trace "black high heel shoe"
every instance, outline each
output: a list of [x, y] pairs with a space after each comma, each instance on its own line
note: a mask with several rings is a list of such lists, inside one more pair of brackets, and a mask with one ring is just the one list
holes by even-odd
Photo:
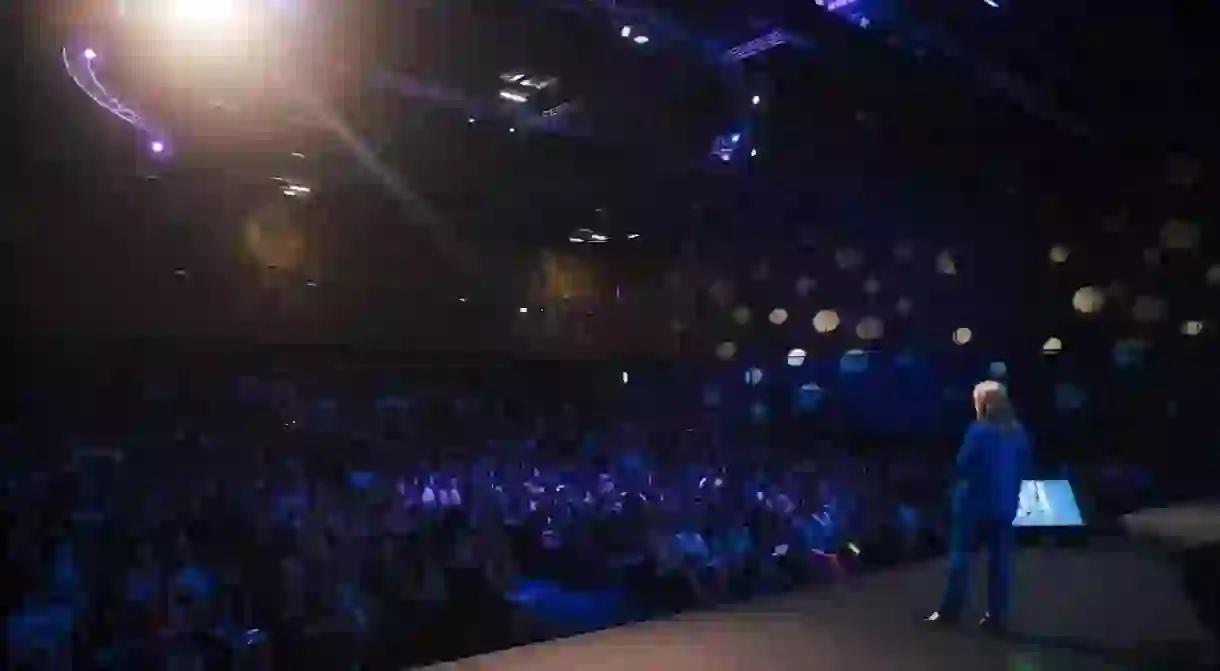
[[978, 623], [979, 628], [986, 633], [993, 634], [1003, 634], [1007, 632], [1007, 625], [1002, 621], [992, 617], [990, 613], [985, 613]]
[[957, 626], [960, 622], [960, 616], [952, 615], [937, 611], [926, 617], [924, 621], [930, 624], [934, 624], [944, 626]]

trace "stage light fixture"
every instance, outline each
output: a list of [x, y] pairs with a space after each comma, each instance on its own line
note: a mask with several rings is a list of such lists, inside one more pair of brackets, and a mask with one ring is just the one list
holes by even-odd
[[1072, 305], [1077, 312], [1085, 314], [1093, 314], [1098, 312], [1104, 307], [1105, 301], [1105, 293], [1099, 288], [1095, 286], [1086, 286], [1077, 290], [1073, 296], [1072, 301]]
[[174, 15], [188, 18], [204, 20], [208, 19], [225, 18], [232, 16], [234, 9], [234, 0], [172, 0], [171, 7]]
[[866, 372], [869, 367], [869, 354], [864, 350], [856, 348], [846, 351], [841, 357], [839, 363], [840, 372], [846, 374], [858, 374]]
[[1137, 296], [1132, 307], [1132, 313], [1133, 317], [1137, 322], [1144, 323], [1153, 323], [1161, 321], [1166, 317], [1168, 310], [1166, 302], [1162, 299], [1156, 296], [1148, 295]]
[[943, 250], [938, 255], [936, 259], [936, 265], [937, 271], [941, 274], [952, 276], [957, 275], [957, 266], [952, 252], [948, 250]]
[[722, 360], [732, 360], [736, 354], [737, 350], [736, 344], [730, 341], [726, 341], [719, 344], [716, 348], [716, 357]]
[[858, 323], [856, 329], [856, 333], [857, 337], [863, 340], [878, 340], [882, 338], [884, 334], [884, 324], [882, 320], [874, 316], [867, 316]]
[[816, 280], [808, 276], [801, 276], [796, 280], [795, 288], [797, 295], [804, 298], [816, 288]]
[[840, 319], [837, 313], [833, 310], [820, 310], [815, 316], [813, 320], [813, 324], [816, 331], [820, 333], [829, 333], [835, 331], [838, 327], [840, 323]]

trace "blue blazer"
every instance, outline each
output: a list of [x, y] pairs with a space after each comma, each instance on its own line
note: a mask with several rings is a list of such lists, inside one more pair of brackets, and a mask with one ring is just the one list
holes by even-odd
[[964, 520], [1011, 522], [1015, 517], [1018, 509], [1021, 482], [1032, 476], [1032, 450], [1029, 436], [1022, 426], [1006, 429], [976, 420], [969, 428], [957, 455], [955, 468], [956, 482], [953, 493], [953, 513], [955, 518]]

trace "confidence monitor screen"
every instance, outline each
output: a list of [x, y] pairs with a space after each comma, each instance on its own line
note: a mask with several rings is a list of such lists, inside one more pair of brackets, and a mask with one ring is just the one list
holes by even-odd
[[1074, 491], [1068, 480], [1030, 480], [1022, 482], [1019, 501], [1019, 509], [1012, 525], [1019, 527], [1080, 527], [1084, 524]]

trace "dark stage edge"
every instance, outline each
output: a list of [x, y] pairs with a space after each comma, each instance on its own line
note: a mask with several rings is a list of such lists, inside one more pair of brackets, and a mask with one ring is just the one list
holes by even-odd
[[[1081, 547], [1023, 549], [1017, 563], [1013, 633], [1001, 638], [986, 637], [967, 625], [946, 631], [920, 622], [936, 602], [943, 576], [944, 560], [855, 578], [845, 583], [713, 611], [705, 611], [518, 648], [436, 665], [429, 669], [564, 671], [725, 670], [767, 671], [794, 670], [1026, 670], [1167, 669], [1214, 668], [1216, 647], [1195, 617], [1173, 567], [1161, 557], [1124, 541], [1095, 541]], [[982, 558], [976, 564], [974, 595], [982, 597]]]

